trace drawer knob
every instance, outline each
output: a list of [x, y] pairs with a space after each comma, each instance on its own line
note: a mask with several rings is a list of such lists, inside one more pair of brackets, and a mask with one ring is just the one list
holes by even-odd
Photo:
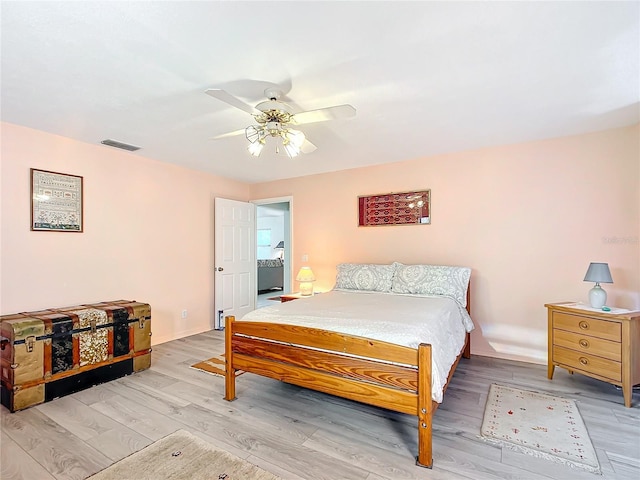
[[579, 328], [583, 330], [587, 330], [589, 329], [589, 325], [588, 322], [584, 321], [580, 321], [579, 324]]
[[589, 342], [585, 339], [581, 339], [580, 338], [579, 345], [584, 348], [589, 348]]
[[588, 359], [584, 357], [580, 357], [579, 362], [583, 365], [587, 365], [589, 364], [589, 360]]

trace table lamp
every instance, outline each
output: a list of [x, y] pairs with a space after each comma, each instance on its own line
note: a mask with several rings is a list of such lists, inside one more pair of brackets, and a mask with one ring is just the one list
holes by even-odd
[[610, 271], [607, 263], [590, 263], [586, 274], [584, 280], [585, 281], [595, 282], [595, 286], [589, 291], [589, 301], [592, 308], [601, 309], [606, 303], [607, 295], [605, 290], [600, 287], [600, 283], [613, 283]]
[[313, 294], [313, 286], [312, 282], [315, 281], [315, 277], [310, 267], [305, 267], [301, 268], [297, 275], [296, 280], [300, 282], [300, 294], [303, 296], [309, 296]]
[[284, 253], [284, 241], [280, 241], [274, 248], [280, 251], [279, 254], [280, 258], [283, 259]]

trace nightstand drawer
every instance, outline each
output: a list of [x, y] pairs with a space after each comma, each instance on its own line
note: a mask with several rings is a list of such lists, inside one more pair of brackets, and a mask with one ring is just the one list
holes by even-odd
[[621, 344], [617, 342], [611, 341], [558, 329], [553, 329], [553, 344], [559, 346], [565, 347], [569, 349], [588, 354], [606, 358], [617, 362], [621, 362]]
[[621, 327], [620, 323], [568, 314], [560, 312], [553, 312], [553, 325], [554, 329], [560, 329], [614, 341], [621, 342]]
[[595, 356], [572, 350], [558, 346], [553, 346], [553, 361], [573, 369], [580, 370], [619, 382], [622, 378], [621, 369], [621, 363]]

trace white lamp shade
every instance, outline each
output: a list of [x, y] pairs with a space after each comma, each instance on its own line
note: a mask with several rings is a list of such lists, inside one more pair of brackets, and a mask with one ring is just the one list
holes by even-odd
[[311, 282], [315, 281], [315, 277], [310, 267], [302, 267], [298, 273], [296, 279], [297, 281], [304, 282]]

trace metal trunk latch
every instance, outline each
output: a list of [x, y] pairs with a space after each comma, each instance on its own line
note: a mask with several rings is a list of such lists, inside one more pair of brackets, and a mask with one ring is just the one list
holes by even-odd
[[140, 330], [141, 329], [143, 329], [145, 324], [145, 317], [141, 316], [138, 321]]
[[25, 343], [27, 352], [29, 353], [33, 352], [36, 340], [36, 336], [29, 336], [25, 338]]
[[97, 329], [96, 323], [96, 319], [91, 319], [90, 321], [91, 333], [94, 334], [96, 333]]

